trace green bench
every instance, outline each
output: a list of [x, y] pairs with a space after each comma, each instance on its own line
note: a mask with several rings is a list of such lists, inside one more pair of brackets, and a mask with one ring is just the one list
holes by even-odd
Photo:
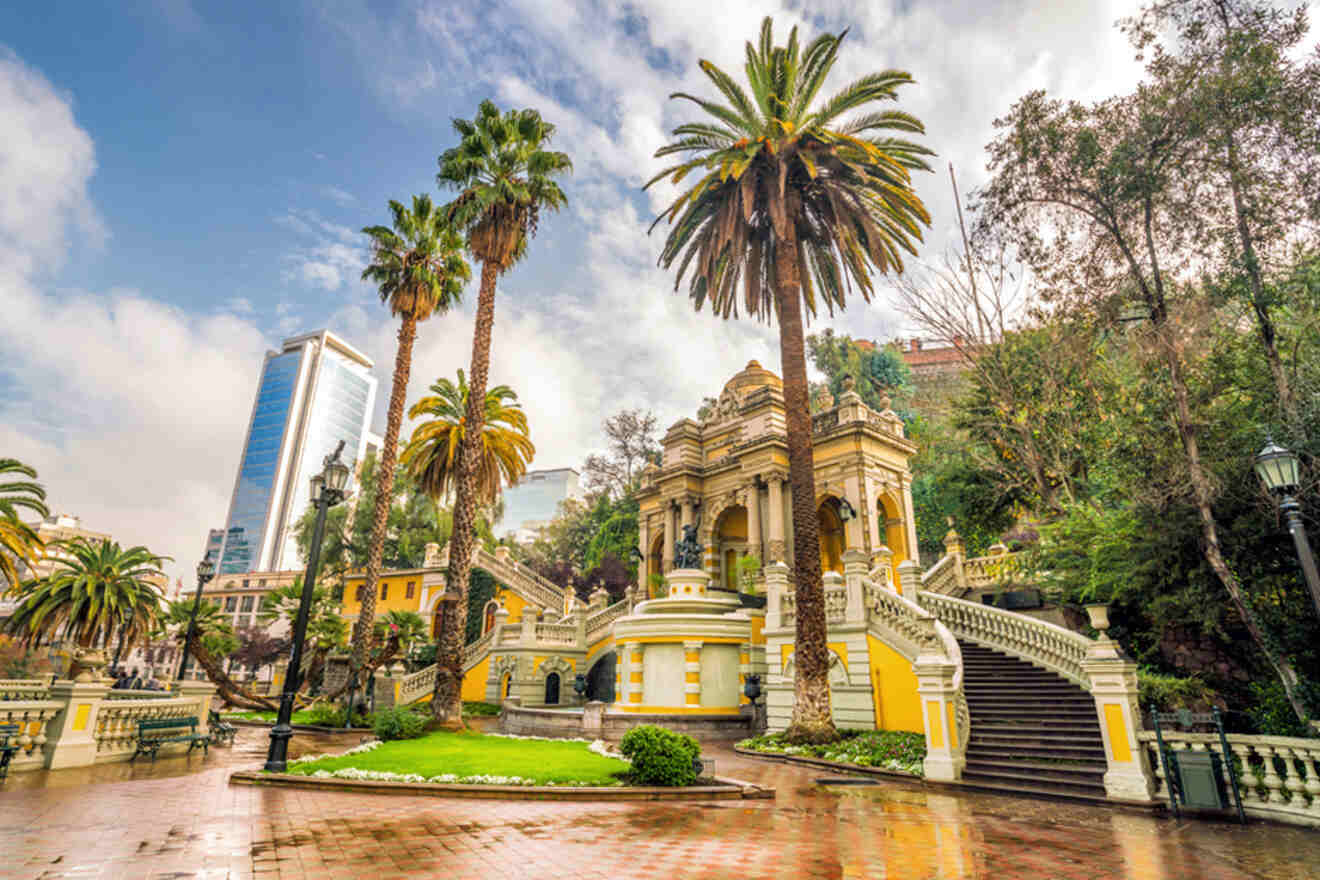
[[0, 729], [0, 781], [6, 780], [10, 763], [12, 757], [20, 748], [16, 741], [22, 728], [17, 724], [1, 724]]
[[154, 762], [158, 751], [164, 744], [185, 742], [189, 743], [188, 755], [196, 747], [201, 746], [205, 753], [209, 753], [210, 735], [197, 733], [198, 718], [194, 716], [184, 717], [148, 719], [137, 721], [137, 748], [129, 763], [135, 761], [138, 755], [149, 754]]
[[209, 713], [209, 724], [211, 740], [214, 744], [220, 745], [226, 742], [232, 746], [237, 730], [236, 726], [223, 720], [219, 712], [213, 709]]

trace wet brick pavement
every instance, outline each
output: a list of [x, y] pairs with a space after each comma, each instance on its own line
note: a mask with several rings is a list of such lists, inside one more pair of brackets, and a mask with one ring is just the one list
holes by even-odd
[[[230, 769], [258, 764], [264, 755], [264, 730], [243, 730], [234, 749], [213, 749], [208, 759], [162, 759], [154, 766], [117, 764], [82, 770], [13, 774], [0, 791], [0, 880], [43, 878], [325, 878], [331, 880], [570, 878], [577, 880], [751, 880], [755, 878], [876, 878], [880, 880], [926, 880], [1046, 878], [1064, 880], [1312, 880], [1320, 876], [1320, 832], [1256, 823], [1244, 829], [1227, 823], [1185, 822], [1047, 801], [939, 792], [908, 784], [824, 787], [813, 784], [818, 772], [737, 757], [716, 747], [717, 772], [777, 787], [776, 801], [610, 804], [429, 799], [265, 789], [226, 785]], [[343, 749], [358, 738], [296, 736], [294, 746], [320, 752]]]

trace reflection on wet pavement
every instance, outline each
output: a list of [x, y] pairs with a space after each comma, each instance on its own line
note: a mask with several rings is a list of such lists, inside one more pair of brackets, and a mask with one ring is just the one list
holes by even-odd
[[[882, 878], [886, 880], [955, 880], [959, 878], [1123, 878], [1127, 880], [1311, 880], [1320, 875], [1320, 832], [1258, 823], [1243, 828], [1227, 823], [1186, 822], [1065, 803], [931, 790], [912, 784], [820, 787], [812, 782], [820, 773], [740, 757], [714, 746], [717, 772], [777, 787], [776, 801], [606, 804], [406, 798], [227, 786], [229, 770], [259, 764], [265, 753], [265, 731], [245, 729], [233, 749], [213, 749], [209, 758], [173, 759], [46, 773], [15, 773], [0, 791], [0, 880], [65, 877], [303, 877], [384, 880], [414, 876], [455, 878], [665, 878], [671, 880], [742, 878]], [[300, 734], [293, 739], [293, 753], [335, 751], [357, 743], [361, 736], [316, 737]]]

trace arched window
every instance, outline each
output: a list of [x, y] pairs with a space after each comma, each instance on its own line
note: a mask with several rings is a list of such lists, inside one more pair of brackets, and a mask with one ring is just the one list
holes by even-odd
[[496, 612], [499, 607], [499, 603], [495, 600], [491, 600], [485, 605], [482, 631], [483, 635], [492, 629], [495, 621], [495, 616]]
[[546, 705], [555, 705], [559, 704], [560, 677], [558, 673], [552, 672], [547, 676], [545, 684], [545, 699], [544, 701]]

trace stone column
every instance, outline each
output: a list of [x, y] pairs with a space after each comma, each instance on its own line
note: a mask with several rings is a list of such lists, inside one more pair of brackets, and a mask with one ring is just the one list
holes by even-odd
[[700, 654], [702, 645], [701, 641], [684, 641], [685, 683], [684, 688], [685, 704], [689, 706], [699, 706], [701, 701], [700, 674]]
[[681, 500], [681, 516], [680, 527], [685, 531], [686, 527], [693, 524], [694, 514], [694, 506], [692, 497], [685, 495]]
[[746, 489], [748, 524], [748, 553], [763, 561], [760, 510], [759, 499], [760, 495], [759, 486], [755, 475]]
[[764, 569], [767, 597], [765, 630], [777, 630], [782, 628], [781, 604], [782, 598], [788, 591], [788, 580], [789, 570], [786, 564], [781, 561], [776, 561], [767, 564]]
[[846, 595], [847, 599], [845, 619], [847, 623], [862, 623], [865, 619], [864, 590], [862, 581], [868, 574], [868, 562], [866, 553], [857, 549], [848, 549], [843, 554], [843, 563]]
[[842, 498], [852, 506], [856, 515], [844, 524], [845, 548], [863, 550], [867, 542], [864, 532], [865, 524], [862, 520], [862, 513], [865, 502], [865, 494], [862, 488], [860, 475], [844, 477]]
[[1093, 644], [1082, 664], [1083, 670], [1090, 680], [1108, 765], [1104, 780], [1107, 798], [1114, 800], [1147, 803], [1151, 801], [1153, 776], [1144, 744], [1138, 742], [1137, 735], [1141, 729], [1141, 716], [1138, 700], [1137, 665], [1123, 656], [1115, 643], [1102, 633], [1101, 639]]
[[664, 512], [665, 524], [665, 531], [662, 548], [664, 573], [671, 571], [674, 566], [674, 549], [677, 538], [677, 532], [675, 518], [675, 508], [672, 501], [665, 506]]
[[898, 565], [896, 584], [899, 593], [914, 601], [916, 594], [921, 588], [921, 580], [922, 568], [914, 559], [906, 559]]
[[191, 680], [179, 682], [176, 689], [181, 697], [196, 699], [198, 703], [197, 715], [198, 719], [198, 733], [206, 733], [209, 729], [209, 711], [214, 700], [216, 688], [209, 680]]
[[920, 564], [920, 559], [915, 519], [914, 505], [911, 490], [912, 480], [910, 476], [904, 476], [901, 482], [901, 491], [903, 503], [903, 511], [904, 527], [908, 549], [907, 557]]
[[96, 750], [95, 732], [97, 711], [110, 687], [100, 682], [81, 683], [69, 680], [57, 680], [50, 690], [50, 699], [65, 704], [65, 708], [46, 728], [47, 741], [44, 747], [46, 768], [53, 769], [90, 765], [95, 762]]
[[522, 629], [520, 636], [520, 644], [531, 647], [536, 641], [536, 630], [540, 617], [540, 609], [531, 605], [524, 607], [521, 617]]
[[779, 474], [772, 474], [767, 478], [769, 499], [768, 514], [769, 515], [767, 557], [769, 561], [782, 562], [786, 560], [786, 547], [784, 537], [784, 509], [783, 500], [784, 478]]
[[649, 550], [651, 541], [648, 521], [644, 515], [639, 518], [639, 542], [642, 555], [638, 561], [637, 576], [637, 584], [639, 591], [643, 596], [648, 595], [648, 581], [650, 558]]
[[913, 664], [913, 671], [916, 675], [926, 737], [927, 753], [923, 766], [925, 778], [937, 781], [957, 781], [960, 777], [965, 765], [965, 743], [960, 742], [957, 728], [956, 711], [958, 692], [954, 685], [954, 677], [958, 668], [941, 652], [929, 647], [938, 643], [934, 630], [934, 617], [921, 618], [929, 631], [925, 639], [927, 646]]

